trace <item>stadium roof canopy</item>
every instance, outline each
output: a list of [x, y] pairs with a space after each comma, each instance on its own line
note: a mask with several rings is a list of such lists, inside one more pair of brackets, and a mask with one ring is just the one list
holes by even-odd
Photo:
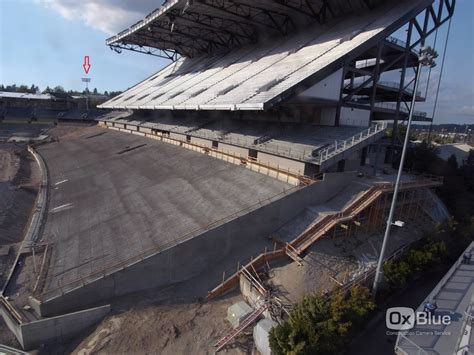
[[386, 38], [430, 4], [432, 0], [391, 1], [353, 16], [346, 16], [321, 26], [311, 26], [306, 30], [293, 33], [277, 39], [243, 47], [220, 56], [209, 57], [204, 55], [196, 58], [181, 58], [159, 72], [101, 106], [105, 108], [149, 109], [168, 110], [265, 110], [271, 108], [305, 90], [342, 67], [344, 61], [347, 57], [364, 52]]
[[225, 52], [249, 43], [255, 43], [262, 37], [286, 35], [300, 28], [312, 23], [324, 24], [333, 19], [349, 13], [354, 13], [364, 9], [370, 9], [388, 0], [232, 0], [167, 0], [163, 5], [129, 28], [108, 39], [105, 43], [117, 51], [124, 49], [160, 56], [175, 60], [180, 56], [189, 57], [196, 57], [204, 54], [211, 55]]

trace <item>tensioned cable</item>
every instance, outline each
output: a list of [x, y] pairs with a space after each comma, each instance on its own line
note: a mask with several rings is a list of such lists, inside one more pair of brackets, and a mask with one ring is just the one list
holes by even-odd
[[434, 105], [433, 110], [432, 119], [430, 124], [430, 128], [429, 132], [431, 133], [431, 131], [437, 106], [438, 97], [439, 95], [440, 85], [442, 77], [444, 66], [449, 39], [451, 24], [452, 16], [449, 20], [448, 28], [446, 38], [443, 54], [443, 57], [441, 66], [439, 79], [436, 93]]

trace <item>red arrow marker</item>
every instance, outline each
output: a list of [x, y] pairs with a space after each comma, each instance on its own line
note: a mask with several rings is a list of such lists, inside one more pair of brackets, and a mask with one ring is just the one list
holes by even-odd
[[89, 56], [84, 56], [84, 62], [83, 67], [86, 75], [87, 75], [89, 71], [91, 66], [89, 62]]

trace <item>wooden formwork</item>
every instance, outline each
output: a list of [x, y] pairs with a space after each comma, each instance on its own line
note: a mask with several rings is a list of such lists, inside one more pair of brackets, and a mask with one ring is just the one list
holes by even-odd
[[[304, 252], [320, 238], [326, 236], [340, 236], [349, 237], [359, 230], [371, 233], [384, 227], [393, 196], [394, 186], [393, 182], [375, 185], [338, 213], [326, 216], [309, 229], [300, 234], [291, 242], [272, 252], [264, 252], [245, 266], [247, 269], [256, 270], [269, 260], [274, 260], [286, 256], [295, 261], [301, 261], [300, 255]], [[422, 188], [430, 188], [442, 185], [442, 179], [430, 176], [423, 176], [422, 178], [400, 183], [400, 195], [398, 196], [395, 217], [406, 220], [417, 220], [423, 212], [428, 199]], [[207, 298], [209, 299], [223, 294], [238, 284], [239, 276], [242, 271], [238, 269], [236, 273], [209, 292]]]

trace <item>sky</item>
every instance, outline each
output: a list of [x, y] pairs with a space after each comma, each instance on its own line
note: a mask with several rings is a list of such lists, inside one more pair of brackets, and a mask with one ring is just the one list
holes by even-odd
[[[85, 55], [90, 57], [91, 68], [87, 76], [91, 78], [90, 88], [96, 88], [100, 91], [124, 90], [156, 72], [169, 63], [167, 60], [143, 54], [125, 51], [118, 55], [104, 44], [107, 38], [135, 23], [157, 7], [161, 1], [155, 0], [0, 0], [0, 84], [6, 85], [13, 84], [39, 85], [40, 89], [62, 85], [65, 89], [83, 90], [84, 86], [80, 79], [85, 76], [82, 66]], [[434, 123], [459, 123], [474, 124], [474, 0], [457, 0], [455, 13], [452, 22], [448, 48]], [[416, 109], [426, 111], [431, 115], [438, 81], [440, 74], [442, 55], [447, 29], [447, 24], [438, 32], [437, 49], [440, 54], [438, 65], [432, 72], [426, 103], [417, 104]], [[426, 71], [420, 89], [424, 92], [426, 88], [427, 76]]]

